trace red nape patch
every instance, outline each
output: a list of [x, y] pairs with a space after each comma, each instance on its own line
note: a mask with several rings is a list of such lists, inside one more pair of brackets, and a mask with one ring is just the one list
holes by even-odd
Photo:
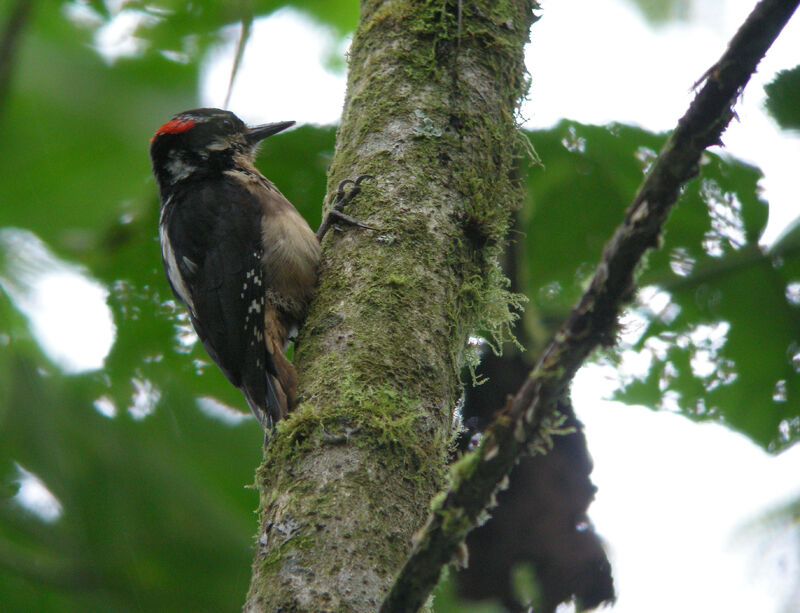
[[151, 143], [155, 136], [165, 134], [176, 134], [184, 132], [194, 127], [196, 122], [190, 119], [174, 119], [162, 125], [156, 132], [155, 134], [151, 139]]

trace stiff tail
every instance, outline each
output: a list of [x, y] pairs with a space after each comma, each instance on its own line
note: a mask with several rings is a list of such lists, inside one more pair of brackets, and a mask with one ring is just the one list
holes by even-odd
[[246, 400], [251, 411], [256, 418], [262, 428], [268, 435], [273, 429], [276, 423], [284, 414], [284, 405], [281, 400], [280, 396], [275, 388], [277, 384], [273, 376], [265, 372], [263, 376], [265, 377], [265, 384], [258, 392], [264, 391], [254, 396], [251, 389], [246, 386], [240, 388]]
[[273, 361], [277, 372], [277, 376], [267, 375], [268, 383], [271, 392], [277, 399], [280, 412], [275, 421], [285, 418], [288, 413], [293, 409], [296, 403], [296, 393], [298, 382], [296, 371], [291, 362], [287, 359], [283, 353], [273, 354]]
[[271, 338], [271, 334], [266, 334], [266, 348], [268, 357], [266, 367], [258, 366], [255, 372], [251, 371], [252, 376], [244, 379], [241, 389], [251, 410], [267, 434], [273, 429], [276, 422], [284, 418], [293, 409], [296, 402], [297, 374], [292, 364], [285, 357], [280, 339]]

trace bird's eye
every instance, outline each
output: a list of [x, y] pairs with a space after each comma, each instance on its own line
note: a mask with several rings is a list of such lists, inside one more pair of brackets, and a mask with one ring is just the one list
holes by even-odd
[[226, 118], [227, 119], [224, 119], [222, 123], [224, 128], [231, 131], [233, 130], [233, 123], [230, 119]]

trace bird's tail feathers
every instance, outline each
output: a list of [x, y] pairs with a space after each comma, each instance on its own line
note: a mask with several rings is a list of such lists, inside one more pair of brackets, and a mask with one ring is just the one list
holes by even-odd
[[[251, 410], [258, 420], [263, 429], [268, 433], [273, 429], [276, 422], [286, 417], [295, 405], [298, 380], [296, 372], [291, 362], [285, 357], [280, 339], [272, 339], [270, 333], [266, 334], [267, 350], [270, 355], [270, 364], [257, 376], [263, 376], [265, 385], [255, 385], [253, 390], [250, 385], [243, 385], [241, 389]], [[253, 392], [258, 389], [258, 393]]]

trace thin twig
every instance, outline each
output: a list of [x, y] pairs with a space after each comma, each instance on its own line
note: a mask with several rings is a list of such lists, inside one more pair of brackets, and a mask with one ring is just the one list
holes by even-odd
[[7, 20], [0, 37], [0, 111], [1, 113], [10, 86], [10, 82], [16, 55], [22, 35], [29, 17], [32, 13], [32, 9], [35, 4], [34, 0], [19, 0], [12, 9]]
[[248, 8], [247, 14], [242, 17], [241, 22], [241, 27], [233, 64], [231, 68], [231, 72], [228, 86], [223, 108], [228, 109], [236, 76], [240, 67], [246, 45], [251, 33], [253, 18], [252, 10]]
[[479, 448], [456, 463], [451, 473], [451, 487], [437, 498], [426, 523], [417, 535], [412, 551], [380, 609], [381, 613], [410, 613], [418, 610], [437, 583], [442, 566], [457, 557], [466, 535], [490, 506], [498, 487], [525, 451], [546, 451], [552, 435], [559, 433], [559, 419], [553, 408], [590, 352], [600, 344], [612, 344], [614, 327], [621, 307], [631, 297], [634, 287], [634, 271], [646, 250], [657, 246], [662, 227], [682, 185], [696, 175], [700, 157], [704, 149], [720, 142], [720, 137], [733, 115], [733, 105], [757, 65], [795, 10], [800, 0], [762, 0], [733, 37], [721, 59], [705, 74], [703, 87], [665, 145], [652, 169], [643, 182], [623, 222], [605, 248], [591, 284], [526, 381], [487, 431]]

